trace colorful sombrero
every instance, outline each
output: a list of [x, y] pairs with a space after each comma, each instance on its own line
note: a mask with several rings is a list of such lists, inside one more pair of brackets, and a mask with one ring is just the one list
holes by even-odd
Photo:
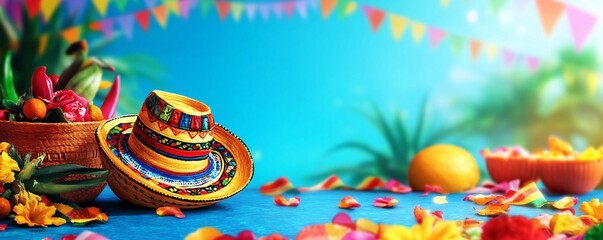
[[154, 90], [146, 99], [138, 115], [126, 115], [109, 120], [97, 128], [97, 138], [101, 151], [103, 166], [111, 172], [107, 181], [113, 192], [123, 200], [137, 205], [154, 208], [165, 206], [176, 206], [182, 208], [194, 208], [210, 205], [238, 193], [250, 182], [253, 174], [253, 164], [251, 156], [245, 144], [237, 137], [223, 127], [215, 123], [209, 107], [201, 102], [175, 94]]

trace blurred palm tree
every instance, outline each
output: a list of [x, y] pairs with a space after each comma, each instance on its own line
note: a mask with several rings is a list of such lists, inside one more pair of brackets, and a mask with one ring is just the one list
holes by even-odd
[[460, 112], [464, 112], [465, 117], [452, 128], [458, 133], [477, 135], [482, 135], [494, 146], [516, 144], [532, 149], [539, 147], [543, 147], [548, 136], [552, 134], [567, 139], [573, 139], [592, 144], [603, 144], [603, 113], [602, 98], [599, 92], [598, 62], [594, 49], [588, 49], [581, 52], [576, 52], [571, 48], [565, 48], [559, 52], [557, 61], [553, 64], [545, 65], [533, 73], [514, 71], [504, 74], [496, 75], [481, 87], [481, 96], [476, 99], [458, 98], [455, 104]]
[[[67, 15], [60, 6], [45, 24], [39, 16], [29, 19], [25, 6], [21, 6], [22, 28], [18, 28], [9, 19], [4, 9], [0, 8], [0, 58], [8, 51], [14, 52], [12, 66], [15, 79], [15, 86], [18, 93], [24, 93], [30, 86], [30, 81], [33, 71], [39, 66], [45, 65], [49, 74], [59, 74], [71, 63], [72, 58], [64, 54], [69, 43], [62, 38], [61, 31], [68, 27], [80, 25], [87, 26], [94, 21], [94, 9], [88, 9], [84, 15], [81, 22], [77, 22], [77, 15]], [[122, 91], [135, 92], [139, 82], [133, 80], [138, 78], [151, 81], [157, 85], [162, 85], [162, 75], [166, 73], [161, 64], [149, 56], [142, 54], [128, 54], [120, 56], [102, 56], [102, 51], [123, 34], [116, 32], [111, 38], [97, 37], [101, 35], [85, 27], [81, 27], [81, 36], [89, 41], [89, 51], [90, 55], [98, 56], [116, 68], [116, 73], [122, 76]], [[121, 94], [118, 106], [118, 113], [130, 113], [137, 112], [141, 100], [137, 99], [135, 94]], [[44, 51], [39, 51], [41, 42], [40, 36], [47, 32], [48, 39]], [[108, 90], [98, 92], [95, 101], [97, 105], [101, 103]], [[102, 76], [105, 80], [113, 79], [113, 74]]]

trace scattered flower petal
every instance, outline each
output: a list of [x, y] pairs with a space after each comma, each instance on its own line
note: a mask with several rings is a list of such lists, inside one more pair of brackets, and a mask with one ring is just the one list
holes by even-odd
[[336, 175], [332, 175], [318, 184], [311, 187], [307, 187], [299, 188], [297, 189], [301, 192], [308, 192], [317, 191], [332, 190], [342, 188], [344, 185], [342, 180]]
[[433, 202], [436, 204], [444, 204], [448, 203], [446, 196], [436, 196], [433, 198]]
[[421, 224], [426, 217], [432, 216], [437, 220], [443, 220], [443, 212], [439, 210], [435, 211], [432, 213], [430, 213], [430, 210], [421, 208], [420, 205], [416, 205], [413, 211], [413, 213], [415, 218], [417, 222], [417, 223]]
[[109, 240], [109, 239], [100, 234], [90, 231], [86, 230], [79, 234], [76, 238], [78, 240]]
[[385, 184], [385, 189], [389, 191], [389, 192], [398, 193], [409, 193], [413, 190], [408, 186], [404, 185], [398, 181], [394, 179], [389, 179]]
[[494, 201], [501, 203], [505, 200], [504, 196], [500, 195], [492, 195], [494, 194], [488, 195], [478, 194], [476, 195], [468, 195], [462, 200], [467, 201], [471, 201], [481, 206], [490, 203]]
[[260, 186], [260, 193], [261, 193], [265, 195], [278, 195], [293, 189], [294, 188], [291, 182], [285, 177], [281, 177], [276, 180], [267, 184]]
[[174, 216], [178, 218], [185, 218], [185, 216], [178, 207], [160, 207], [156, 209], [156, 214], [160, 216]]
[[467, 230], [468, 229], [476, 227], [482, 227], [480, 226], [484, 223], [481, 221], [476, 220], [466, 217], [462, 224], [463, 229]]
[[350, 232], [349, 232], [344, 236], [342, 240], [377, 240], [377, 236], [374, 234], [366, 232], [358, 231], [352, 231]]
[[340, 202], [338, 206], [339, 208], [346, 209], [356, 208], [360, 207], [360, 205], [357, 200], [356, 200], [350, 196], [345, 196]]
[[255, 240], [256, 238], [255, 234], [251, 231], [249, 230], [245, 230], [240, 232], [237, 234], [237, 240]]
[[476, 208], [476, 210], [478, 215], [485, 216], [497, 216], [503, 214], [507, 214], [508, 208], [509, 210], [510, 205], [506, 204], [487, 204], [485, 208], [477, 210]]
[[327, 223], [329, 224], [325, 224], [325, 229], [327, 233], [328, 238], [326, 239], [341, 239], [347, 234], [351, 231], [354, 230], [345, 226], [331, 223]]
[[268, 236], [261, 237], [257, 240], [287, 240], [287, 237], [285, 237], [277, 233], [274, 233]]
[[336, 214], [332, 220], [331, 222], [336, 225], [344, 226], [345, 227], [350, 229], [354, 229], [355, 228], [355, 224], [352, 220], [350, 216], [347, 213], [341, 212], [337, 214]]
[[426, 196], [430, 193], [434, 193], [445, 194], [443, 188], [441, 186], [433, 185], [426, 184], [425, 187], [425, 191], [422, 195], [422, 196]]
[[61, 238], [61, 240], [75, 240], [77, 239], [77, 235], [73, 234], [68, 234], [70, 235], [63, 235]]
[[566, 196], [557, 201], [553, 201], [549, 202], [550, 206], [551, 206], [556, 209], [563, 210], [568, 210], [572, 212], [573, 213], [575, 213], [573, 207], [577, 204], [578, 200], [576, 197], [570, 197]]
[[584, 224], [580, 219], [580, 218], [568, 212], [556, 214], [551, 218], [550, 224], [550, 228], [554, 234], [565, 234], [575, 236], [586, 232], [589, 227]]
[[203, 227], [194, 232], [191, 233], [186, 236], [185, 240], [213, 240], [223, 235], [220, 231], [215, 228], [211, 227]]
[[538, 227], [536, 223], [525, 217], [521, 216], [513, 216], [511, 217], [504, 215], [491, 219], [483, 225], [482, 230], [481, 239], [484, 240], [509, 239], [519, 239], [542, 240], [547, 240], [550, 236], [546, 231]]
[[370, 191], [375, 189], [376, 188], [383, 188], [385, 187], [385, 183], [379, 178], [371, 176], [367, 177], [354, 189], [364, 191]]
[[379, 226], [368, 219], [361, 218], [357, 220], [356, 221], [355, 225], [356, 227], [356, 231], [360, 231], [367, 232], [374, 234], [378, 234], [379, 230]]
[[0, 232], [3, 231], [5, 231], [7, 228], [8, 224], [0, 224]]
[[386, 208], [391, 208], [395, 206], [398, 202], [398, 200], [388, 196], [387, 196], [383, 198], [376, 198], [374, 201], [373, 205], [377, 207]]
[[300, 197], [298, 197], [290, 198], [287, 202], [287, 200], [284, 196], [280, 196], [280, 195], [278, 196], [274, 196], [274, 201], [276, 204], [276, 205], [280, 206], [297, 207], [300, 203]]
[[588, 202], [582, 202], [579, 209], [585, 215], [582, 217], [590, 219], [594, 224], [598, 224], [603, 222], [603, 204], [601, 204], [599, 199], [597, 198], [593, 198], [595, 199], [592, 199]]
[[502, 182], [497, 184], [490, 181], [486, 180], [482, 182], [481, 186], [469, 190], [465, 193], [475, 194], [480, 193], [494, 193], [499, 192], [504, 193], [510, 190], [515, 190], [516, 192], [519, 188], [519, 183], [520, 183], [519, 179], [515, 179], [508, 182]]
[[439, 220], [432, 216], [427, 216], [422, 223], [420, 223], [409, 228], [401, 226], [397, 226], [387, 227], [383, 233], [382, 238], [390, 240], [399, 240], [422, 239], [432, 240], [441, 239], [462, 239], [461, 231], [455, 222], [443, 221]]

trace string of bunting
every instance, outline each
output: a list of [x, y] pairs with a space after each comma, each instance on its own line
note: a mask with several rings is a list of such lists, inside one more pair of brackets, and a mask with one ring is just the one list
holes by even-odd
[[[489, 61], [496, 61], [501, 52], [505, 66], [510, 66], [517, 62], [524, 60], [528, 68], [533, 72], [539, 67], [540, 61], [537, 57], [525, 54], [474, 38], [461, 36], [407, 17], [364, 4], [360, 6], [353, 0], [291, 0], [275, 2], [245, 2], [218, 0], [164, 0], [157, 6], [157, 0], [144, 0], [146, 9], [98, 20], [86, 25], [78, 25], [67, 28], [58, 33], [68, 42], [80, 40], [83, 27], [101, 33], [107, 38], [111, 38], [117, 25], [127, 38], [132, 38], [135, 21], [143, 31], [148, 31], [152, 15], [162, 28], [166, 27], [170, 15], [188, 18], [191, 10], [199, 6], [202, 15], [206, 15], [214, 7], [221, 21], [227, 20], [230, 15], [235, 22], [239, 22], [244, 13], [249, 21], [254, 21], [258, 13], [263, 20], [290, 18], [297, 14], [301, 19], [306, 19], [310, 10], [319, 10], [324, 19], [329, 18], [333, 12], [338, 12], [340, 17], [344, 18], [356, 12], [359, 8], [367, 18], [373, 32], [377, 32], [386, 18], [390, 21], [392, 37], [396, 40], [400, 40], [408, 27], [414, 43], [418, 44], [422, 42], [426, 34], [430, 47], [437, 48], [445, 39], [449, 39], [452, 53], [456, 56], [468, 45], [470, 57], [475, 63], [484, 50]], [[74, 0], [16, 0], [12, 1], [0, 0], [0, 5], [7, 10], [12, 19], [18, 27], [21, 18], [20, 11], [14, 11], [24, 4], [31, 19], [41, 14], [43, 22], [49, 20], [62, 2], [70, 14], [79, 14], [85, 8], [86, 1]], [[106, 16], [109, 3], [113, 2], [119, 10], [125, 10], [128, 1], [118, 0], [93, 0], [92, 3], [101, 16]], [[41, 54], [45, 52], [49, 33], [45, 33], [40, 36], [38, 52]]]
[[[555, 29], [563, 13], [565, 13], [567, 17], [567, 21], [573, 38], [574, 46], [576, 51], [581, 51], [586, 40], [594, 28], [597, 22], [597, 18], [594, 14], [564, 2], [553, 0], [534, 0], [539, 16], [540, 21], [544, 32], [547, 37], [550, 37]], [[490, 7], [493, 13], [498, 14], [503, 7], [507, 4], [508, 0], [489, 0]], [[531, 1], [521, 0], [514, 0], [519, 12], [523, 12], [527, 4]], [[451, 0], [440, 0], [441, 7], [447, 7]]]

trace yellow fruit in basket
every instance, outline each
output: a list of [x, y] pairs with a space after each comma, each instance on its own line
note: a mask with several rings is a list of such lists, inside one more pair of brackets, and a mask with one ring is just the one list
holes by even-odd
[[445, 192], [453, 193], [454, 192], [463, 192], [475, 187], [480, 179], [480, 172], [476, 162], [472, 155], [464, 149], [453, 145], [435, 145], [424, 149], [414, 156], [408, 170], [408, 178], [411, 188], [416, 191], [425, 191], [425, 184], [441, 186]]
[[39, 119], [43, 119], [46, 116], [47, 110], [46, 104], [41, 100], [36, 98], [31, 98], [24, 103], [22, 110], [23, 115], [29, 120], [33, 120], [35, 118]]
[[100, 108], [94, 105], [90, 105], [89, 112], [91, 120], [92, 121], [100, 121], [105, 120], [105, 119]]
[[600, 152], [596, 150], [592, 147], [588, 147], [585, 151], [581, 153], [577, 156], [576, 160], [583, 161], [595, 161], [599, 160], [603, 158], [603, 156]]
[[549, 147], [550, 151], [554, 154], [560, 154], [565, 156], [569, 156], [573, 154], [574, 153], [572, 145], [565, 141], [559, 138], [550, 135], [549, 140]]

